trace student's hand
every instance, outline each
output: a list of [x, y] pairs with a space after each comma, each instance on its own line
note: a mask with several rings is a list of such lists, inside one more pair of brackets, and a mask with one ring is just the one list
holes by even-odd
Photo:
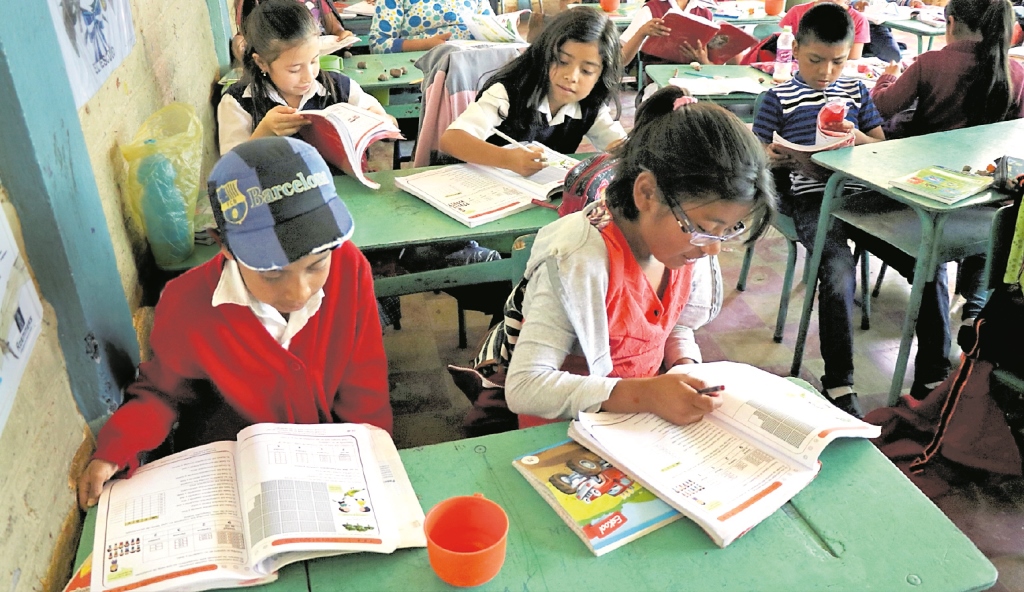
[[902, 70], [901, 65], [895, 61], [891, 61], [885, 68], [883, 74], [886, 75], [899, 76]]
[[859, 145], [872, 143], [877, 142], [882, 140], [871, 136], [858, 129], [853, 130], [855, 138], [855, 145]]
[[711, 64], [706, 48], [700, 40], [697, 40], [697, 46], [693, 47], [687, 41], [683, 41], [678, 48], [682, 63], [687, 63], [696, 61], [702, 64]]
[[649, 397], [650, 411], [664, 419], [678, 425], [683, 425], [699, 421], [703, 416], [721, 405], [721, 398], [707, 395], [700, 395], [696, 391], [708, 386], [703, 380], [681, 373], [667, 373], [649, 380], [647, 387], [647, 397]]
[[508, 169], [522, 176], [527, 177], [543, 169], [545, 165], [541, 159], [543, 152], [541, 148], [534, 146], [530, 146], [525, 149], [517, 149], [509, 150], [510, 154]]
[[766, 146], [766, 150], [769, 160], [769, 166], [772, 168], [783, 168], [790, 169], [795, 167], [796, 163], [792, 152], [781, 148], [774, 143]]
[[912, 8], [923, 8], [927, 5], [921, 0], [912, 0], [910, 4], [911, 9]]
[[864, 11], [870, 3], [866, 0], [859, 0], [853, 4], [854, 9], [860, 12]]
[[429, 43], [429, 47], [432, 48], [443, 44], [451, 38], [452, 34], [451, 32], [446, 32], [444, 33], [439, 33], [432, 36], [427, 39]]
[[839, 134], [847, 134], [850, 132], [855, 130], [853, 123], [845, 119], [840, 121], [831, 121], [822, 126], [822, 129], [829, 132], [833, 132]]
[[254, 131], [253, 137], [286, 136], [294, 135], [302, 127], [310, 123], [296, 108], [279, 105], [270, 109]]
[[639, 28], [637, 34], [642, 37], [661, 37], [669, 35], [671, 31], [671, 29], [664, 25], [663, 19], [659, 18], [652, 18]]
[[119, 467], [111, 462], [98, 459], [92, 459], [78, 479], [77, 484], [78, 503], [81, 509], [85, 510], [97, 504], [104, 483], [119, 471]]
[[339, 31], [336, 35], [339, 39], [345, 39], [354, 35], [352, 31], [346, 30], [341, 30], [343, 31]]
[[389, 114], [385, 113], [385, 114], [391, 121], [395, 127], [399, 127], [399, 124], [397, 119], [393, 116]]

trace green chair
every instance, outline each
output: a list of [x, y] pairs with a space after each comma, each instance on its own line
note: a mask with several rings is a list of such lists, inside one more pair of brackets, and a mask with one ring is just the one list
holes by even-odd
[[759, 40], [763, 40], [774, 34], [782, 31], [782, 28], [776, 23], [763, 23], [755, 26], [751, 34]]

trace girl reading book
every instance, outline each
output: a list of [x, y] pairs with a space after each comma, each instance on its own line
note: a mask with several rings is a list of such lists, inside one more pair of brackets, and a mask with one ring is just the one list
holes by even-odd
[[244, 74], [240, 81], [230, 87], [218, 106], [218, 118], [220, 150], [223, 155], [245, 140], [273, 136], [292, 136], [310, 122], [299, 112], [303, 110], [320, 109], [342, 101], [384, 115], [384, 109], [374, 97], [363, 91], [359, 85], [342, 74], [321, 71], [319, 65], [319, 29], [310, 11], [303, 5], [291, 0], [264, 0], [251, 12], [244, 22], [244, 33], [247, 44], [243, 60]]
[[616, 29], [606, 16], [589, 8], [576, 8], [561, 13], [550, 22], [535, 42], [520, 56], [499, 70], [488, 81], [476, 100], [442, 134], [439, 145], [442, 151], [467, 162], [504, 168], [526, 177], [544, 168], [539, 149], [505, 149], [509, 138], [522, 143], [536, 141], [562, 154], [575, 153], [585, 135], [601, 151], [627, 136], [621, 125], [613, 119], [609, 106], [613, 99], [618, 107], [617, 89], [621, 73], [620, 51]]
[[[708, 258], [718, 255], [723, 241], [745, 238], [752, 241], [765, 229], [776, 198], [766, 156], [758, 141], [736, 116], [711, 103], [700, 103], [676, 87], [665, 87], [643, 104], [630, 138], [614, 152], [618, 162], [604, 198], [541, 229], [536, 238], [524, 277], [506, 304], [505, 321], [492, 330], [478, 359], [509, 360], [504, 385], [509, 410], [519, 414], [520, 427], [574, 417], [581, 411], [652, 412], [676, 424], [695, 422], [717, 405], [715, 395], [697, 393], [709, 385], [683, 374], [664, 374], [665, 369], [702, 360], [692, 332], [718, 311], [694, 310], [710, 279]], [[490, 382], [500, 381], [501, 369], [487, 377]]]

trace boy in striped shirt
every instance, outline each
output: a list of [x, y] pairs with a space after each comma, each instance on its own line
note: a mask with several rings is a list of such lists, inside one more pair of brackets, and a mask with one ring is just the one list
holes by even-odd
[[[773, 168], [788, 172], [789, 189], [785, 190], [785, 174], [780, 185], [780, 211], [794, 219], [800, 242], [809, 249], [813, 247], [828, 172], [791, 152], [784, 152], [772, 144], [774, 131], [792, 143], [807, 145], [815, 144], [817, 115], [828, 100], [840, 99], [848, 106], [848, 114], [835, 131], [853, 131], [858, 145], [884, 140], [882, 120], [864, 84], [859, 80], [839, 78], [854, 40], [854, 25], [847, 9], [830, 2], [820, 2], [806, 12], [797, 31], [793, 52], [800, 69], [790, 81], [769, 90], [755, 118], [753, 131], [766, 145]], [[835, 222], [828, 231], [819, 270], [819, 331], [825, 371], [822, 381], [826, 396], [841, 409], [857, 417], [864, 416], [853, 385], [853, 314], [855, 283], [855, 260], [850, 249], [845, 225]]]

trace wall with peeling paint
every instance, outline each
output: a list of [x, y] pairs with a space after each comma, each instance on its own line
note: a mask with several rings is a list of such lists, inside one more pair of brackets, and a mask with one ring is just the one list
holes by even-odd
[[[78, 541], [79, 517], [71, 483], [91, 453], [94, 442], [72, 396], [57, 333], [54, 311], [44, 300], [44, 327], [29, 361], [9, 419], [0, 437], [0, 590], [15, 592], [62, 589]], [[145, 264], [146, 245], [122, 206], [122, 188], [126, 169], [119, 147], [132, 141], [136, 131], [149, 115], [171, 102], [182, 102], [195, 107], [205, 129], [203, 177], [215, 161], [214, 116], [210, 101], [213, 85], [219, 74], [206, 3], [189, 1], [151, 2], [131, 0], [131, 7], [137, 45], [91, 100], [78, 112], [124, 289], [133, 312], [140, 302], [139, 267]], [[0, 199], [20, 243], [21, 228], [0, 181]]]
[[[77, 541], [78, 515], [68, 479], [77, 453], [84, 444], [91, 449], [91, 436], [71, 394], [63, 356], [58, 340], [54, 311], [44, 299], [42, 331], [31, 354], [7, 423], [0, 437], [0, 590], [20, 591], [59, 589], [64, 583], [52, 580], [62, 578], [73, 556], [59, 541]], [[0, 201], [23, 255], [24, 245], [20, 223], [4, 189], [0, 186]], [[36, 280], [28, 261], [29, 272]]]
[[118, 148], [132, 141], [136, 132], [148, 116], [171, 102], [181, 102], [195, 107], [203, 125], [205, 137], [203, 179], [216, 159], [214, 133], [215, 118], [210, 101], [213, 85], [219, 74], [208, 11], [205, 3], [192, 1], [151, 2], [132, 0], [131, 7], [137, 44], [123, 62], [79, 113], [83, 130], [114, 248], [126, 295], [133, 311], [141, 299], [138, 268], [144, 264], [145, 241], [121, 204], [127, 166]]

